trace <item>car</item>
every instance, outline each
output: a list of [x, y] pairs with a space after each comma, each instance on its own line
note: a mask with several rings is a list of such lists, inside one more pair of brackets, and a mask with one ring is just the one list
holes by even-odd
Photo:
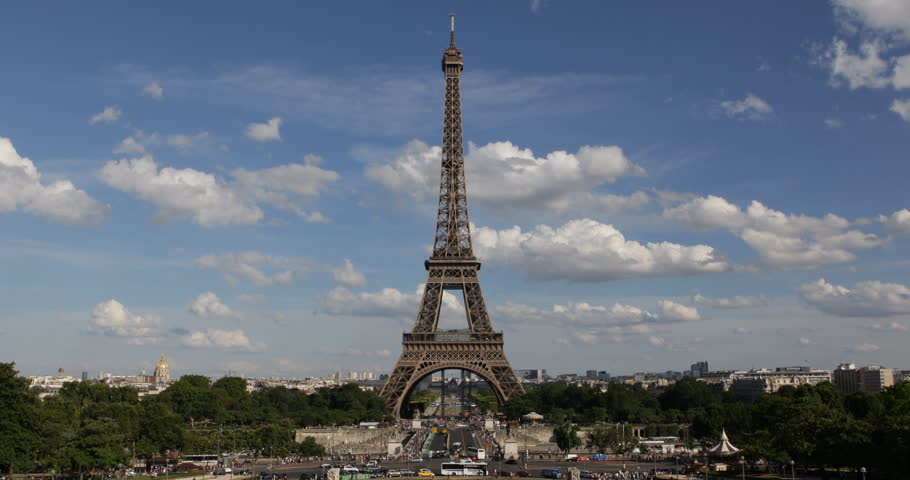
[[541, 477], [546, 478], [557, 479], [564, 478], [565, 476], [560, 469], [548, 468], [550, 469], [541, 469]]
[[342, 473], [355, 473], [353, 474], [359, 473], [359, 469], [356, 467], [352, 465], [345, 465], [342, 469]]
[[514, 458], [510, 458], [504, 463], [512, 465], [518, 464], [518, 461]]
[[408, 458], [408, 460], [409, 463], [415, 463], [422, 462], [425, 460], [421, 457], [412, 457]]
[[515, 472], [507, 471], [504, 470], [499, 472], [498, 476], [503, 477], [513, 477], [515, 476]]
[[416, 473], [412, 470], [407, 469], [404, 469], [400, 470], [400, 475], [401, 477], [405, 477], [414, 476], [415, 474]]
[[580, 474], [580, 478], [587, 479], [595, 479], [599, 478], [598, 475], [593, 472], [589, 471], [581, 471]]
[[375, 460], [370, 460], [364, 465], [367, 467], [377, 467], [379, 466], [379, 462]]
[[525, 470], [520, 471], [516, 472], [516, 477], [527, 478], [533, 477], [531, 476], [533, 475], [529, 472]]
[[388, 470], [387, 472], [387, 476], [396, 478], [402, 476], [401, 471], [397, 470]]
[[334, 465], [332, 463], [328, 462], [321, 464], [321, 468], [332, 468]]
[[417, 472], [418, 477], [435, 477], [434, 473], [428, 469], [424, 468], [422, 468]]

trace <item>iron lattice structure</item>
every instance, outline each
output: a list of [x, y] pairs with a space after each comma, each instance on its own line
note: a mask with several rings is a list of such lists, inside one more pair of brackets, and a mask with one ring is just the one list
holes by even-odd
[[[449, 47], [443, 52], [442, 67], [445, 77], [445, 99], [439, 200], [432, 257], [425, 262], [428, 278], [412, 333], [404, 333], [402, 354], [381, 393], [390, 414], [400, 416], [404, 401], [419, 381], [433, 372], [445, 369], [462, 369], [478, 375], [489, 384], [501, 403], [524, 392], [503, 350], [503, 334], [494, 331], [483, 297], [478, 275], [481, 264], [473, 254], [469, 223], [464, 165], [460, 78], [464, 63], [462, 53], [455, 45], [453, 16]], [[460, 290], [463, 296], [468, 326], [467, 330], [445, 331], [437, 329], [444, 290]]]

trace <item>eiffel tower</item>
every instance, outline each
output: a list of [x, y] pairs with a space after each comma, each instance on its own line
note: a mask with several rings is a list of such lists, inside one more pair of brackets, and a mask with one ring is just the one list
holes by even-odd
[[[391, 415], [400, 416], [406, 399], [419, 381], [434, 372], [445, 369], [458, 369], [474, 373], [487, 382], [501, 403], [524, 392], [503, 350], [503, 333], [494, 331], [483, 297], [478, 276], [481, 264], [473, 254], [469, 223], [465, 182], [460, 87], [460, 76], [464, 64], [461, 50], [455, 46], [454, 15], [451, 15], [450, 45], [443, 52], [442, 69], [445, 74], [445, 98], [440, 186], [436, 227], [432, 256], [424, 262], [428, 277], [415, 323], [411, 333], [403, 333], [403, 351], [381, 394]], [[441, 330], [437, 329], [442, 298], [444, 290], [461, 290], [464, 302], [468, 327], [464, 330]]]

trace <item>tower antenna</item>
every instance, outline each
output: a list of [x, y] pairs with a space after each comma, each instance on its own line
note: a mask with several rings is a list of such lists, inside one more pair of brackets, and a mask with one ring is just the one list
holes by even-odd
[[450, 32], [450, 45], [454, 46], [455, 44], [455, 14], [450, 14], [450, 25], [451, 23]]

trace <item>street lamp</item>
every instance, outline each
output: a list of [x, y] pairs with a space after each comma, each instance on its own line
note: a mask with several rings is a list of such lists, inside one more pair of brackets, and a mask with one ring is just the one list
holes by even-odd
[[742, 479], [745, 480], [745, 475], [744, 471], [745, 459], [743, 456], [740, 456], [739, 459], [739, 463], [741, 464], [742, 472]]
[[861, 470], [862, 475], [862, 479], [865, 480], [866, 467], [861, 467], [860, 472]]
[[791, 479], [795, 479], [795, 462], [794, 460], [790, 460], [791, 470]]

